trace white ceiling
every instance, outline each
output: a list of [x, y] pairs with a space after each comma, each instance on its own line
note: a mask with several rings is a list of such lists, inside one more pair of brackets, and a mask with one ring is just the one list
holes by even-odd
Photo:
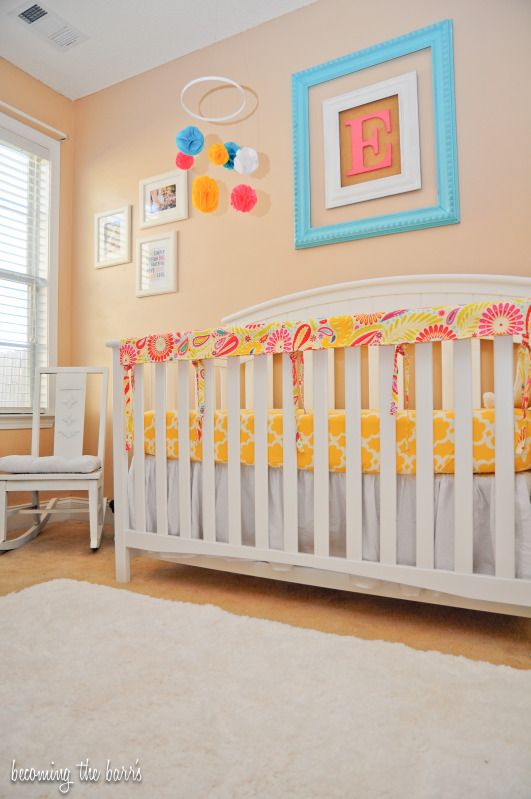
[[[133, 76], [309, 4], [317, 0], [41, 0], [0, 0], [0, 55], [20, 68], [71, 99], [76, 99]], [[32, 28], [9, 12], [30, 7], [35, 2], [59, 16], [88, 36], [87, 40], [63, 52], [58, 51], [47, 41], [39, 37]]]

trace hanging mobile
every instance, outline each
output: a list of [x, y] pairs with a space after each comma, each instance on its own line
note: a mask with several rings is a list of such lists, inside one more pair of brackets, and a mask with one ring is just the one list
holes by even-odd
[[[197, 120], [211, 122], [223, 122], [231, 120], [238, 116], [244, 109], [246, 105], [246, 98], [244, 88], [237, 82], [228, 78], [220, 76], [205, 76], [191, 80], [185, 85], [181, 91], [180, 97], [180, 101], [183, 108], [188, 114]], [[191, 111], [184, 101], [184, 97], [186, 93], [192, 86], [202, 83], [216, 81], [236, 88], [242, 97], [242, 101], [237, 110], [230, 114], [218, 117], [208, 117]]]

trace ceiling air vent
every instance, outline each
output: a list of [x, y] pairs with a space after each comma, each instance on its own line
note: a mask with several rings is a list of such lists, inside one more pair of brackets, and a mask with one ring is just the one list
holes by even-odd
[[26, 25], [31, 25], [31, 30], [49, 43], [55, 48], [61, 51], [65, 51], [86, 40], [88, 37], [58, 15], [37, 4], [27, 5], [26, 3], [22, 6], [17, 8], [11, 13], [16, 15], [19, 20]]
[[48, 12], [38, 5], [34, 4], [20, 13], [19, 12], [18, 17], [29, 24], [31, 24], [35, 22], [39, 19], [47, 14]]

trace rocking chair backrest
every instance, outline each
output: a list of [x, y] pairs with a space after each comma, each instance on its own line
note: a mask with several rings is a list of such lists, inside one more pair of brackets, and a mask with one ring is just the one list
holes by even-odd
[[51, 367], [36, 369], [32, 431], [32, 454], [35, 458], [39, 455], [41, 378], [43, 374], [55, 375], [54, 455], [70, 458], [83, 454], [86, 391], [87, 375], [101, 375], [100, 413], [99, 418], [98, 456], [103, 462], [105, 446], [105, 423], [108, 387], [108, 369], [103, 367]]
[[56, 375], [55, 392], [54, 454], [69, 458], [83, 455], [83, 447], [86, 389], [86, 374], [78, 372], [60, 373]]

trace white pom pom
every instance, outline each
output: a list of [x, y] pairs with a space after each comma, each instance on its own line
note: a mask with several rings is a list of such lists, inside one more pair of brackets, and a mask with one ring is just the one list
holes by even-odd
[[258, 168], [259, 162], [258, 155], [255, 149], [248, 147], [241, 147], [236, 154], [234, 161], [234, 169], [240, 174], [251, 174]]

